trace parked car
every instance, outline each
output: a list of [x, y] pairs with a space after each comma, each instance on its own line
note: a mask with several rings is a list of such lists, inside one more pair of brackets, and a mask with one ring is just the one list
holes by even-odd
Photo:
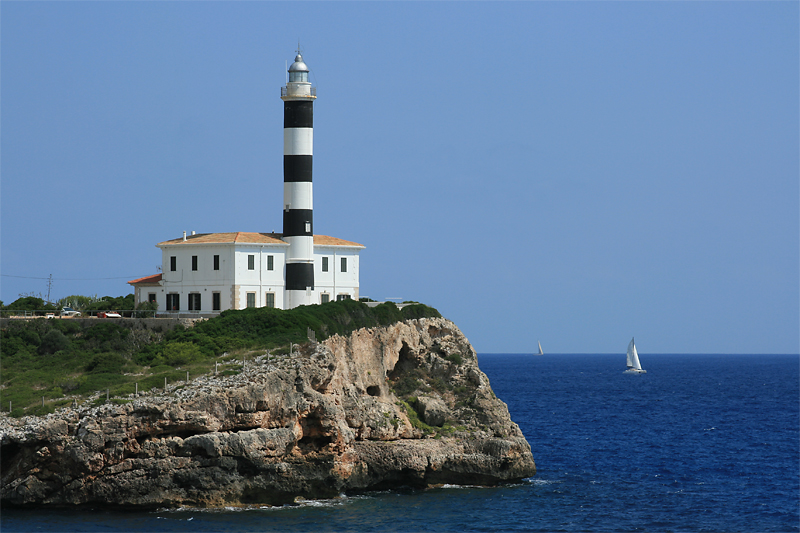
[[109, 311], [107, 312], [98, 312], [97, 317], [100, 318], [122, 318], [122, 315], [114, 311]]
[[81, 316], [81, 312], [77, 311], [70, 307], [63, 307], [61, 313], [60, 313], [62, 317], [76, 317]]
[[47, 313], [45, 316], [46, 319], [51, 319], [55, 318], [55, 314], [53, 313]]

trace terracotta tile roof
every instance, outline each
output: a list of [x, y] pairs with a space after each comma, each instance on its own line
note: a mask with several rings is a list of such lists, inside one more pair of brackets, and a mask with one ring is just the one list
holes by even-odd
[[157, 274], [148, 276], [129, 281], [126, 283], [131, 284], [156, 284], [162, 280], [162, 274]]
[[225, 233], [213, 233], [190, 235], [186, 235], [186, 241], [181, 238], [161, 242], [156, 246], [165, 245], [203, 244], [238, 243], [258, 243], [281, 244], [287, 244], [281, 238], [281, 234], [277, 233], [234, 232], [229, 232]]
[[[213, 233], [190, 235], [186, 235], [186, 241], [181, 238], [161, 242], [156, 246], [169, 245], [210, 244], [241, 243], [272, 244], [288, 244], [282, 238], [282, 233], [231, 232], [227, 233]], [[364, 246], [358, 243], [324, 235], [314, 235], [314, 245], [333, 246], [347, 246], [364, 248]]]
[[337, 238], [324, 235], [314, 235], [314, 245], [333, 246], [344, 246], [359, 247], [364, 248], [364, 245], [358, 243]]

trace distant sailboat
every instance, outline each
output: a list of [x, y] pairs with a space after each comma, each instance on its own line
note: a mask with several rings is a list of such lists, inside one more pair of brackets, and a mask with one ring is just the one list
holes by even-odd
[[627, 368], [623, 373], [635, 373], [637, 374], [646, 373], [646, 370], [643, 370], [640, 363], [634, 340], [633, 337], [628, 346], [627, 351]]
[[537, 355], [543, 355], [543, 352], [540, 341], [537, 341], [538, 345], [538, 354], [534, 354]]

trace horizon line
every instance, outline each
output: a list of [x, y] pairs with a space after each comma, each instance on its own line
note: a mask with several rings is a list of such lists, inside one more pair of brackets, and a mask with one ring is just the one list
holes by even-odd
[[[541, 357], [549, 355], [625, 355], [625, 352], [550, 352], [540, 355], [535, 352], [483, 352], [475, 350], [478, 355], [521, 355]], [[787, 355], [800, 357], [800, 353], [791, 353], [785, 352], [775, 353], [771, 352], [757, 353], [747, 353], [743, 352], [739, 353], [709, 352], [638, 352], [639, 354], [654, 355], [731, 355], [735, 356], [742, 355]]]

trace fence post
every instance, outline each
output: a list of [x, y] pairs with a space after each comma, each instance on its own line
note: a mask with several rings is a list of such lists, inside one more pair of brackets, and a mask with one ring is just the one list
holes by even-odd
[[218, 373], [218, 362], [215, 362], [215, 377]]
[[186, 381], [188, 385], [189, 379], [189, 371], [187, 371], [186, 374]]
[[106, 394], [106, 402], [110, 401], [109, 400], [109, 395], [110, 389], [107, 389]]
[[164, 389], [166, 393], [167, 390], [167, 378], [165, 375], [164, 382]]
[[135, 385], [135, 397], [138, 397], [138, 381]]
[[45, 405], [45, 398], [43, 395], [42, 400], [42, 407], [46, 406]]

